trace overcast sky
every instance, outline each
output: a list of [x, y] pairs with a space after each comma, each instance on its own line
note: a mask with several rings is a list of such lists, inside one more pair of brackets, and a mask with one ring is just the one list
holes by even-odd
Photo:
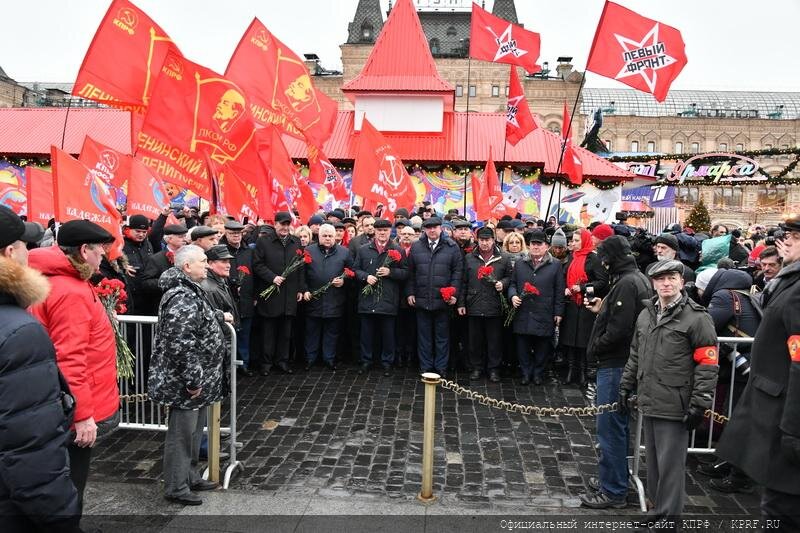
[[[646, 16], [676, 27], [683, 33], [689, 63], [672, 88], [782, 91], [800, 91], [800, 63], [797, 53], [800, 13], [800, 0], [617, 0], [621, 4]], [[256, 16], [276, 35], [299, 54], [317, 52], [325, 69], [341, 69], [340, 45], [347, 39], [347, 25], [354, 13], [358, 0], [134, 0], [135, 4], [149, 14], [176, 42], [187, 57], [220, 72], [224, 70], [231, 53], [252, 18]], [[39, 0], [25, 2], [3, 1], [3, 43], [0, 47], [0, 65], [10, 77], [18, 81], [72, 82], [96, 28], [110, 4], [110, 0]], [[559, 55], [573, 56], [576, 68], [583, 69], [604, 0], [516, 0], [518, 16], [527, 29], [541, 33], [541, 61], [549, 61], [552, 66]], [[618, 82], [589, 73], [587, 87], [626, 87]], [[487, 0], [486, 7], [490, 10], [493, 0]], [[381, 0], [385, 11], [389, 0]]]

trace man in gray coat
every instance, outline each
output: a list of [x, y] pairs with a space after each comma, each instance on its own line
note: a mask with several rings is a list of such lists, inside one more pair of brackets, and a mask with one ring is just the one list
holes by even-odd
[[647, 463], [647, 493], [654, 506], [648, 516], [654, 520], [676, 520], [682, 512], [685, 495], [685, 463], [690, 432], [703, 421], [705, 410], [711, 407], [718, 371], [717, 338], [713, 323], [705, 308], [691, 300], [683, 289], [684, 264], [676, 260], [661, 260], [648, 267], [648, 275], [652, 280], [657, 296], [648, 302], [638, 317], [630, 352], [620, 386], [618, 409], [625, 412], [635, 391], [638, 396], [638, 409], [643, 418]]

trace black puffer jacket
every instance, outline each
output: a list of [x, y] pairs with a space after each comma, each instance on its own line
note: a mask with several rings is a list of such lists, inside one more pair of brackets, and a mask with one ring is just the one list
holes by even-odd
[[[372, 241], [358, 249], [355, 264], [356, 279], [360, 282], [358, 286], [358, 312], [363, 314], [392, 315], [397, 315], [402, 295], [402, 286], [408, 277], [407, 263], [399, 246], [392, 242], [388, 242], [385, 251], [379, 254], [374, 242]], [[375, 275], [375, 270], [384, 265], [388, 250], [395, 250], [401, 254], [401, 262], [392, 262], [388, 265], [390, 270], [390, 276], [380, 278], [381, 289], [365, 296], [360, 292], [366, 284], [366, 280], [369, 275]]]
[[[476, 245], [473, 250], [465, 255], [465, 263], [463, 289], [459, 295], [458, 302], [458, 307], [466, 307], [467, 315], [478, 317], [495, 317], [502, 316], [502, 311], [500, 295], [506, 293], [510, 284], [512, 271], [508, 257], [506, 256], [495, 246], [492, 257], [485, 262]], [[478, 270], [485, 266], [493, 267], [492, 279], [502, 282], [503, 288], [501, 293], [497, 291], [494, 283], [483, 279], [478, 279]]]
[[[516, 312], [513, 323], [513, 332], [517, 334], [544, 336], [550, 336], [554, 334], [555, 328], [554, 316], [564, 316], [564, 303], [565, 279], [560, 262], [547, 253], [539, 264], [534, 268], [530, 255], [516, 262], [508, 292], [509, 301], [514, 296], [522, 296], [523, 302]], [[523, 297], [525, 282], [531, 283], [539, 290], [539, 295]]]
[[441, 288], [450, 286], [455, 288], [457, 298], [461, 287], [463, 268], [463, 259], [461, 250], [455, 242], [442, 235], [436, 248], [431, 252], [428, 237], [424, 235], [412, 245], [408, 261], [409, 271], [409, 280], [406, 286], [406, 296], [415, 295], [417, 308], [432, 311], [446, 309], [448, 306], [439, 293]]
[[158, 308], [162, 293], [158, 283], [161, 275], [172, 266], [167, 256], [167, 251], [161, 251], [149, 257], [143, 270], [137, 272], [136, 283], [137, 283], [136, 300], [136, 312], [141, 315], [154, 316], [158, 314]]
[[294, 236], [288, 235], [285, 247], [276, 232], [268, 232], [258, 238], [253, 256], [252, 267], [254, 278], [254, 295], [256, 299], [256, 310], [261, 317], [295, 316], [297, 309], [297, 294], [303, 284], [304, 267], [303, 266], [288, 276], [278, 291], [265, 300], [258, 295], [273, 284], [273, 279], [277, 276], [281, 275], [284, 270], [298, 255], [297, 251], [300, 250], [300, 240]]
[[[220, 240], [220, 244], [225, 244], [230, 254], [235, 257], [231, 261], [231, 269], [230, 276], [227, 281], [233, 295], [237, 302], [240, 316], [242, 318], [252, 317], [255, 310], [255, 304], [253, 286], [252, 264], [253, 254], [254, 250], [243, 242], [239, 248], [235, 248], [228, 244], [226, 238], [224, 237]], [[240, 270], [240, 267], [246, 270]]]
[[44, 300], [48, 291], [47, 282], [42, 275], [5, 258], [0, 258], [0, 514], [7, 529], [14, 532], [20, 522], [34, 523], [44, 531], [68, 530], [64, 523], [65, 516], [80, 517], [77, 492], [70, 478], [66, 441], [70, 422], [60, 399], [62, 390], [68, 392], [66, 381], [60, 380], [54, 347], [42, 325], [23, 308]]
[[[301, 287], [301, 292], [314, 292], [333, 279], [342, 275], [345, 268], [352, 269], [353, 263], [349, 250], [341, 245], [335, 245], [329, 249], [325, 250], [317, 243], [312, 243], [304, 249], [311, 255], [312, 262], [305, 265], [304, 283]], [[325, 292], [307, 302], [304, 307], [306, 316], [317, 318], [338, 318], [344, 315], [346, 300], [346, 288], [344, 284], [340, 287], [330, 286]]]

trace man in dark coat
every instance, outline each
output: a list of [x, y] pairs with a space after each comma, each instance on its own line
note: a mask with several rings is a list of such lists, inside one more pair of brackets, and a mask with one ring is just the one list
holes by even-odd
[[[409, 280], [405, 287], [408, 304], [416, 309], [418, 337], [418, 353], [421, 371], [425, 372], [434, 371], [444, 377], [448, 366], [449, 352], [449, 307], [455, 305], [462, 281], [463, 263], [462, 253], [455, 242], [442, 235], [441, 221], [440, 217], [430, 217], [423, 222], [424, 235], [412, 245], [408, 259], [409, 273]], [[445, 288], [454, 294], [445, 300], [441, 291]]]
[[[207, 276], [200, 283], [213, 306], [217, 309], [230, 314], [233, 318], [233, 325], [237, 329], [240, 321], [235, 300], [227, 281], [230, 276], [233, 258], [225, 245], [215, 245], [205, 252], [208, 266]], [[227, 328], [223, 328], [224, 333], [229, 337]]]
[[[516, 337], [516, 348], [522, 374], [521, 384], [528, 385], [532, 379], [535, 385], [541, 385], [544, 370], [552, 354], [555, 329], [560, 323], [564, 313], [565, 280], [561, 263], [549, 254], [546, 233], [537, 229], [526, 233], [524, 237], [529, 249], [529, 255], [515, 263], [508, 294], [512, 305], [517, 309], [513, 322], [513, 331]], [[535, 354], [531, 360], [531, 349]]]
[[186, 235], [188, 231], [186, 227], [181, 225], [166, 225], [163, 231], [166, 249], [150, 256], [141, 271], [137, 273], [137, 291], [142, 297], [137, 300], [137, 312], [150, 316], [156, 316], [162, 293], [158, 283], [161, 275], [174, 264], [174, 255], [180, 248], [186, 244]]
[[[349, 251], [335, 242], [336, 231], [333, 225], [325, 223], [320, 226], [318, 234], [319, 243], [313, 243], [306, 247], [306, 252], [312, 260], [305, 265], [304, 280], [301, 289], [306, 306], [305, 339], [305, 349], [306, 357], [305, 370], [309, 371], [318, 358], [321, 343], [323, 361], [329, 369], [335, 371], [336, 347], [341, 330], [346, 301], [345, 285], [346, 269], [351, 270], [353, 265]], [[313, 294], [328, 283], [332, 284], [321, 293]]]
[[697, 428], [704, 418], [705, 411], [711, 407], [718, 371], [717, 338], [711, 318], [703, 307], [691, 300], [683, 289], [683, 264], [675, 259], [655, 262], [647, 271], [657, 295], [646, 303], [636, 322], [635, 332], [619, 390], [618, 411], [627, 415], [629, 399], [636, 393], [639, 412], [642, 416], [647, 468], [647, 494], [653, 505], [648, 516], [651, 521], [677, 520], [682, 513], [685, 496], [685, 465], [690, 432]]
[[[281, 275], [291, 263], [299, 259], [300, 240], [290, 234], [291, 214], [282, 210], [275, 215], [275, 231], [263, 233], [257, 241], [253, 259], [254, 289], [257, 296], [256, 310], [261, 322], [262, 349], [259, 364], [253, 361], [252, 366], [260, 366], [260, 375], [267, 376], [274, 365], [285, 373], [292, 375], [293, 371], [289, 365], [289, 354], [293, 320], [296, 315], [298, 301], [302, 299], [303, 265], [285, 277]], [[266, 298], [260, 296], [261, 292], [273, 285], [277, 287], [276, 291]]]
[[220, 244], [224, 244], [232, 256], [231, 263], [230, 275], [227, 281], [236, 302], [239, 318], [237, 330], [237, 347], [238, 357], [244, 365], [240, 369], [241, 374], [248, 377], [253, 376], [253, 372], [249, 369], [250, 351], [250, 337], [252, 326], [252, 321], [255, 310], [255, 302], [253, 288], [252, 261], [253, 249], [243, 243], [243, 232], [246, 226], [236, 221], [227, 221], [225, 225], [225, 234], [220, 240]]
[[128, 308], [129, 314], [140, 314], [140, 308], [137, 304], [137, 294], [140, 288], [138, 281], [150, 256], [154, 253], [153, 247], [147, 237], [147, 233], [150, 226], [150, 220], [143, 215], [133, 215], [128, 218], [127, 224], [123, 228], [124, 243], [123, 250], [130, 268], [126, 274], [129, 279], [128, 288], [129, 303]]
[[764, 486], [761, 503], [763, 519], [781, 519], [780, 526], [788, 531], [800, 531], [800, 420], [800, 311], [800, 217], [794, 216], [781, 225], [786, 235], [778, 248], [782, 250], [784, 266], [776, 277], [766, 288], [763, 297], [764, 315], [752, 345], [750, 378], [717, 447], [718, 455], [742, 470], [756, 482]]
[[[596, 377], [596, 404], [606, 404], [616, 401], [624, 368], [630, 353], [630, 345], [634, 332], [632, 326], [644, 307], [644, 301], [652, 296], [652, 284], [638, 269], [628, 241], [625, 237], [614, 235], [602, 241], [597, 249], [598, 258], [608, 271], [610, 288], [605, 298], [587, 301], [591, 309], [598, 314], [593, 327], [587, 349], [587, 356], [598, 360], [598, 369]], [[599, 477], [589, 479], [589, 491], [581, 496], [582, 505], [594, 509], [625, 507], [628, 487], [628, 473], [627, 452], [629, 437], [628, 415], [622, 413], [607, 412], [597, 415], [597, 438], [600, 449], [599, 460]]]
[[[395, 328], [402, 288], [402, 283], [409, 277], [406, 263], [399, 246], [390, 240], [392, 223], [384, 219], [377, 219], [374, 224], [375, 238], [358, 250], [354, 267], [358, 286], [358, 310], [361, 320], [361, 364], [358, 373], [363, 373], [371, 367], [374, 356], [373, 351], [375, 334], [379, 334], [381, 346], [381, 363], [386, 377], [390, 375], [395, 353]], [[362, 293], [362, 284], [373, 289], [367, 294]], [[399, 256], [399, 260], [390, 259], [394, 255]]]
[[[451, 369], [456, 370], [462, 368], [469, 368], [474, 371], [469, 360], [470, 355], [468, 338], [469, 336], [467, 315], [455, 314], [451, 320], [450, 359], [449, 363]], [[473, 239], [471, 223], [463, 218], [451, 218], [452, 230], [452, 238], [460, 248], [464, 256], [470, 253], [476, 248], [476, 244]]]
[[24, 309], [45, 300], [49, 288], [45, 277], [27, 266], [27, 243], [39, 242], [43, 234], [41, 227], [32, 223], [25, 223], [7, 207], [0, 205], [0, 407], [0, 462], [3, 472], [0, 476], [0, 513], [3, 531], [18, 533], [33, 531], [80, 532], [78, 525], [81, 513], [77, 491], [71, 479], [66, 442], [72, 411], [69, 390], [57, 367], [55, 350], [44, 327]]
[[[502, 359], [502, 331], [505, 307], [509, 302], [503, 300], [510, 284], [511, 268], [508, 259], [496, 245], [494, 231], [488, 227], [483, 227], [477, 231], [478, 243], [465, 257], [463, 288], [459, 296], [458, 315], [468, 317], [469, 348], [471, 372], [470, 379], [478, 380], [485, 368], [488, 372], [489, 381], [500, 382], [500, 367]], [[488, 269], [493, 270], [489, 275]]]

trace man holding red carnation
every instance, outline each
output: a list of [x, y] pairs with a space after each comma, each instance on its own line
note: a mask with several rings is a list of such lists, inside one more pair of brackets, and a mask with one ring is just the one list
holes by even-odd
[[442, 234], [441, 221], [439, 217], [432, 216], [423, 222], [424, 235], [412, 245], [408, 260], [409, 280], [405, 287], [408, 304], [416, 309], [418, 336], [418, 353], [421, 372], [435, 372], [445, 378], [449, 355], [449, 330], [450, 308], [457, 303], [457, 294], [462, 282], [463, 260], [461, 251], [456, 243]]

